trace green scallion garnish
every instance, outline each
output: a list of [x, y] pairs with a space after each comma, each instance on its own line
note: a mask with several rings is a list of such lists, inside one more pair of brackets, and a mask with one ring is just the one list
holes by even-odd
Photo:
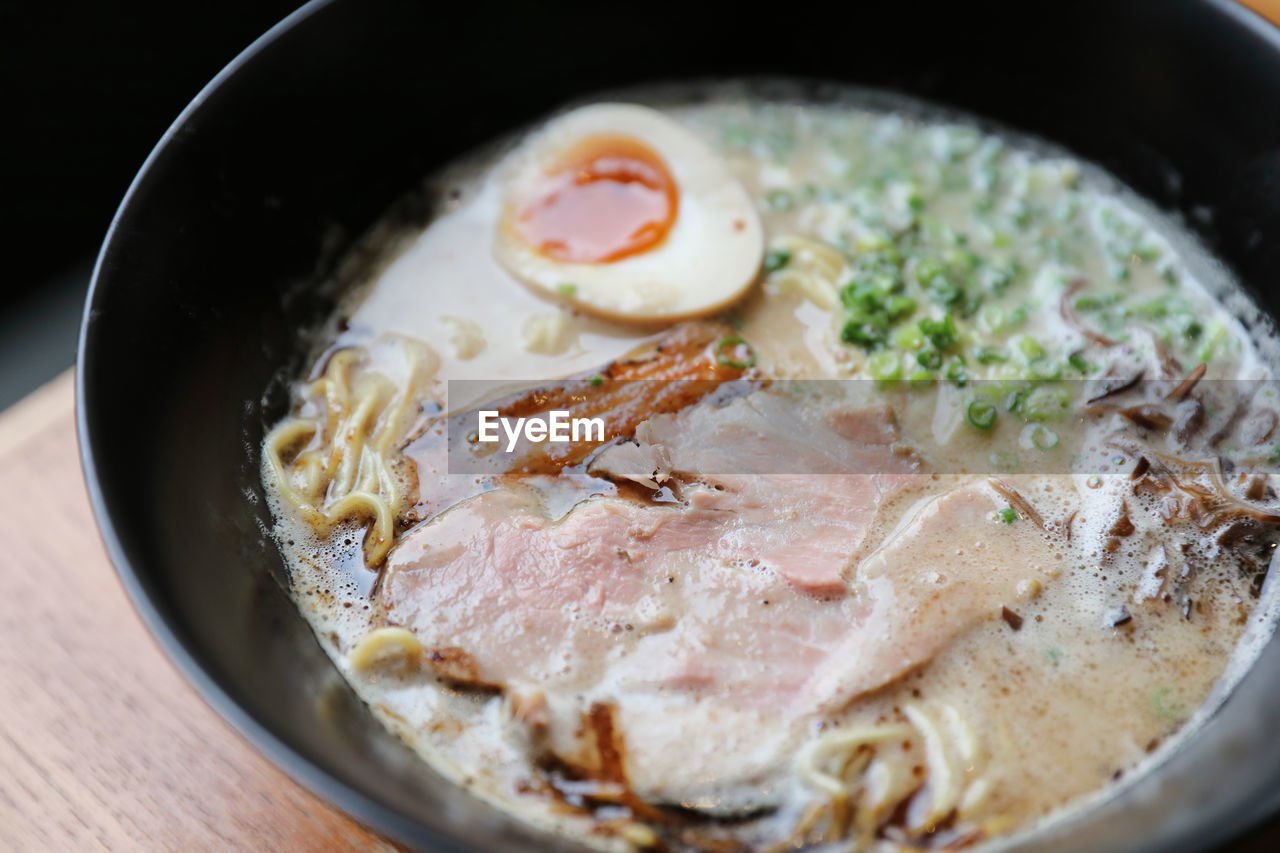
[[997, 418], [997, 408], [988, 400], [974, 400], [969, 405], [966, 412], [966, 419], [974, 427], [983, 430], [990, 430], [994, 425]]
[[722, 339], [715, 348], [717, 365], [739, 369], [747, 369], [755, 365], [757, 360], [756, 355], [752, 347], [742, 337], [733, 336]]
[[769, 250], [765, 255], [763, 263], [764, 269], [768, 272], [774, 272], [783, 268], [790, 262], [792, 255], [790, 251], [785, 249]]

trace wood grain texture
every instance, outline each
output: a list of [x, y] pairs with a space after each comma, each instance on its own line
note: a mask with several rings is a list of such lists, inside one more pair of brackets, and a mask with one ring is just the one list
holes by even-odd
[[69, 372], [0, 417], [0, 575], [5, 585], [0, 601], [0, 849], [17, 851], [164, 850], [347, 850], [382, 851], [395, 849], [287, 779], [234, 733], [199, 699], [160, 652], [131, 607], [99, 541], [80, 473], [74, 428], [72, 379]]

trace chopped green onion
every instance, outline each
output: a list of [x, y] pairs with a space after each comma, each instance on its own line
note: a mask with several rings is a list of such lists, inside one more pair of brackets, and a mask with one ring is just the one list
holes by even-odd
[[927, 293], [931, 301], [943, 306], [952, 306], [963, 301], [966, 295], [965, 289], [944, 276], [940, 275], [933, 278], [927, 287]]
[[1227, 338], [1226, 328], [1220, 323], [1215, 323], [1210, 327], [1208, 337], [1201, 345], [1195, 354], [1195, 358], [1201, 362], [1209, 362], [1216, 353], [1219, 347]]
[[899, 355], [894, 352], [887, 351], [875, 353], [869, 360], [868, 365], [871, 376], [876, 379], [883, 381], [894, 381], [901, 378], [901, 361]]
[[918, 364], [925, 369], [934, 370], [941, 368], [943, 359], [941, 354], [935, 349], [922, 350], [917, 354], [916, 359]]
[[886, 252], [876, 256], [861, 256], [857, 262], [858, 272], [855, 278], [840, 290], [840, 299], [846, 313], [841, 335], [844, 343], [857, 344], [868, 350], [877, 349], [885, 343], [894, 324], [915, 312], [917, 304], [913, 298], [901, 294], [903, 283], [900, 269]]
[[854, 248], [859, 252], [864, 253], [876, 252], [888, 249], [893, 247], [892, 239], [887, 233], [876, 231], [861, 235], [855, 242]]
[[1071, 398], [1070, 392], [1066, 387], [1060, 386], [1042, 386], [1034, 388], [1024, 399], [1020, 407], [1020, 414], [1029, 421], [1040, 421], [1059, 418], [1068, 414]]
[[886, 311], [890, 319], [894, 321], [907, 317], [916, 310], [917, 304], [915, 300], [910, 297], [901, 295], [893, 295], [888, 301], [886, 307]]
[[1057, 432], [1041, 424], [1035, 424], [1032, 428], [1030, 438], [1033, 445], [1038, 449], [1042, 451], [1048, 451], [1058, 446], [1060, 438]]
[[918, 387], [930, 385], [934, 380], [934, 374], [930, 371], [923, 368], [912, 373], [908, 380], [912, 385]]
[[965, 269], [972, 271], [978, 269], [982, 263], [981, 257], [971, 250], [952, 250], [947, 253], [947, 262], [954, 267]]
[[1042, 358], [1045, 354], [1045, 350], [1041, 345], [1028, 335], [1019, 335], [1014, 339], [1013, 343], [1020, 353], [1029, 361], [1039, 358]]
[[957, 386], [962, 387], [967, 383], [969, 376], [963, 358], [956, 354], [949, 359], [944, 372], [944, 377], [948, 380], [954, 382]]
[[1158, 319], [1166, 317], [1169, 312], [1169, 301], [1165, 298], [1157, 298], [1140, 303], [1129, 308], [1129, 313], [1136, 316], [1148, 319]]
[[566, 297], [572, 297], [576, 295], [578, 289], [576, 284], [567, 282], [557, 285], [556, 289], [559, 294]]
[[1009, 507], [1000, 509], [998, 513], [1002, 521], [1007, 524], [1013, 524], [1018, 520], [1018, 516], [1015, 510]]
[[900, 327], [894, 332], [893, 339], [893, 343], [895, 346], [905, 350], [919, 350], [924, 344], [924, 337], [917, 327], [905, 325]]
[[971, 402], [966, 410], [966, 419], [974, 427], [983, 430], [990, 430], [994, 425], [997, 418], [997, 409], [990, 401], [979, 399]]
[[[750, 345], [741, 337], [731, 336], [723, 339], [718, 343], [715, 349], [717, 365], [741, 369], [748, 369], [756, 364], [756, 354]], [[727, 353], [726, 348], [733, 348]]]
[[604, 383], [604, 377], [600, 374], [593, 374], [588, 380], [589, 384], [593, 386], [598, 386]]
[[792, 255], [790, 251], [785, 249], [780, 249], [768, 251], [765, 255], [763, 265], [766, 272], [774, 272], [783, 268], [790, 262]]
[[765, 202], [769, 209], [773, 211], [782, 212], [790, 211], [794, 205], [794, 199], [787, 191], [778, 189], [769, 191], [765, 195]]
[[1041, 381], [1055, 381], [1061, 378], [1061, 366], [1056, 362], [1050, 359], [1041, 357], [1033, 359], [1028, 366], [1028, 371], [1031, 379]]
[[963, 317], [969, 317], [976, 313], [981, 307], [985, 298], [984, 294], [980, 293], [969, 293], [964, 300], [960, 309]]
[[942, 266], [937, 260], [927, 257], [917, 259], [914, 265], [914, 270], [917, 281], [923, 286], [927, 286], [943, 272]]
[[1082, 374], [1086, 374], [1090, 372], [1090, 366], [1080, 353], [1074, 353], [1068, 357], [1068, 364], [1077, 371]]
[[973, 348], [973, 356], [980, 364], [987, 365], [995, 363], [1002, 363], [1008, 361], [1008, 354], [1004, 349], [992, 346], [979, 346]]
[[1122, 296], [1117, 292], [1109, 292], [1107, 293], [1084, 295], [1077, 298], [1073, 304], [1076, 311], [1095, 311], [1115, 304], [1121, 300]]
[[1016, 278], [1018, 270], [1015, 264], [998, 267], [988, 267], [981, 272], [980, 279], [984, 288], [995, 295], [1002, 295]]
[[958, 341], [958, 333], [952, 315], [948, 315], [939, 321], [926, 318], [919, 321], [917, 325], [920, 330], [935, 348], [940, 351], [944, 351], [956, 345]]
[[849, 344], [857, 344], [868, 350], [874, 349], [882, 345], [888, 336], [886, 330], [872, 323], [867, 322], [859, 318], [853, 318], [846, 321], [841, 332], [842, 341]]
[[1168, 720], [1176, 720], [1185, 715], [1185, 709], [1182, 704], [1170, 698], [1171, 688], [1167, 687], [1160, 687], [1155, 690], [1151, 697], [1151, 706], [1155, 713], [1162, 718]]
[[996, 333], [1001, 331], [1005, 328], [1006, 316], [1005, 311], [998, 306], [992, 305], [985, 305], [980, 311], [978, 315], [978, 321], [983, 330], [990, 333]]

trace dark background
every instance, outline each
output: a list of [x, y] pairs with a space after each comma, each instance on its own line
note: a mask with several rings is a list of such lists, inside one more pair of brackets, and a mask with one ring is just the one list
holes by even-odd
[[120, 2], [62, 2], [46, 0], [0, 0], [0, 229], [4, 271], [0, 275], [0, 410], [73, 363], [79, 315], [94, 258], [115, 210], [139, 167], [171, 122], [210, 79], [252, 41], [301, 4], [301, 0], [225, 0], [215, 3], [139, 0]]

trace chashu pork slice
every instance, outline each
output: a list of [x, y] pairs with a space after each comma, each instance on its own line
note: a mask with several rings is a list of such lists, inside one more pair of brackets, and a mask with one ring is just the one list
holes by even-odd
[[914, 479], [920, 470], [919, 460], [900, 441], [892, 410], [885, 406], [854, 408], [845, 405], [817, 404], [766, 389], [719, 405], [694, 406], [678, 413], [658, 415], [638, 425], [634, 441], [607, 448], [590, 464], [590, 473], [618, 480], [629, 480], [654, 489], [673, 487], [692, 509], [721, 516], [719, 546], [741, 556], [745, 544], [754, 559], [794, 585], [817, 594], [843, 594], [847, 580], [847, 569], [884, 497]]
[[661, 455], [672, 466], [647, 472], [677, 485], [681, 503], [656, 504], [615, 497], [587, 500], [554, 521], [532, 493], [515, 483], [469, 500], [410, 532], [390, 557], [380, 591], [389, 622], [409, 628], [427, 648], [461, 651], [476, 682], [498, 686], [540, 712], [530, 715], [540, 749], [562, 762], [588, 770], [605, 762], [583, 722], [602, 703], [614, 708], [614, 726], [625, 747], [627, 782], [641, 799], [728, 813], [776, 804], [792, 757], [815, 720], [923, 665], [962, 632], [995, 617], [1033, 565], [1054, 561], [1048, 544], [1032, 532], [992, 520], [1003, 499], [981, 480], [917, 502], [891, 536], [871, 549], [865, 540], [889, 494], [926, 484], [913, 458], [894, 451], [896, 436], [882, 409], [834, 410], [812, 422], [814, 442], [795, 441], [795, 421], [762, 417], [737, 439], [744, 455], [762, 451], [741, 444], [792, 441], [789, 453], [815, 453], [828, 460], [873, 455], [879, 467], [857, 473], [727, 474], [684, 480], [682, 461], [716, 438], [714, 417], [742, 420], [746, 413], [721, 406], [709, 421], [690, 410], [684, 439], [677, 423], [664, 425]]

